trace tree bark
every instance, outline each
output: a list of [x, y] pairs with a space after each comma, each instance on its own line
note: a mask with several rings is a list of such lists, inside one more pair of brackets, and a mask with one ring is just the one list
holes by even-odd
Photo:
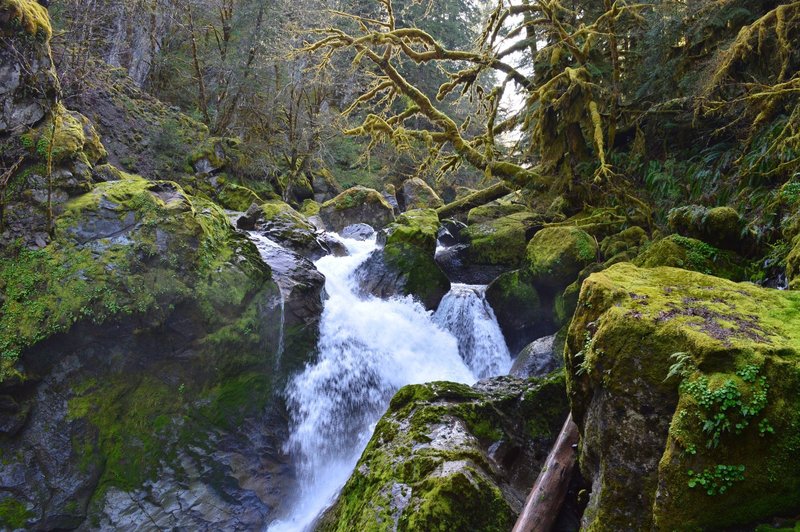
[[570, 414], [567, 418], [552, 450], [530, 493], [514, 527], [511, 532], [549, 532], [552, 528], [567, 492], [576, 460], [576, 452], [575, 447], [579, 438], [578, 430]]

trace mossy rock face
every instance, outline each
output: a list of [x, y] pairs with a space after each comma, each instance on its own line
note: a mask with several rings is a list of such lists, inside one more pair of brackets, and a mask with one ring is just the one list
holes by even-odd
[[795, 465], [800, 443], [800, 294], [767, 289], [674, 268], [643, 269], [623, 262], [591, 276], [584, 282], [565, 348], [568, 388], [574, 417], [582, 436], [580, 460], [583, 475], [594, 484], [582, 525], [589, 530], [709, 530], [746, 525], [776, 515], [795, 514], [800, 507], [800, 472]]
[[443, 206], [444, 202], [441, 198], [425, 181], [416, 177], [405, 180], [402, 185], [402, 199], [399, 198], [405, 210], [422, 209], [430, 208], [435, 209]]
[[0, 44], [0, 136], [10, 133], [18, 134], [28, 128], [35, 126], [49, 112], [55, 101], [57, 81], [49, 53], [49, 41], [52, 31], [47, 10], [35, 0], [0, 0], [0, 36], [3, 40]]
[[480, 382], [475, 387], [445, 382], [406, 386], [398, 391], [334, 506], [325, 514], [317, 529], [322, 531], [377, 530], [461, 530], [506, 531], [512, 527], [527, 494], [566, 415], [567, 406], [562, 375], [543, 379], [520, 380], [507, 376]]
[[677, 235], [671, 235], [653, 243], [642, 251], [632, 262], [638, 266], [649, 268], [663, 266], [667, 266], [686, 269], [737, 281], [746, 280], [745, 261], [733, 252], [722, 250], [702, 241]]
[[378, 230], [394, 220], [393, 208], [378, 191], [361, 186], [357, 186], [346, 190], [334, 198], [322, 204], [319, 215], [328, 228], [335, 231], [340, 231], [346, 226], [364, 222]]
[[384, 230], [381, 238], [386, 239], [383, 248], [376, 250], [358, 270], [357, 274], [365, 291], [379, 297], [389, 297], [395, 295], [411, 295], [418, 299], [429, 309], [435, 309], [450, 287], [450, 282], [434, 260], [437, 234], [440, 224], [435, 209], [416, 209], [402, 214]]
[[[286, 427], [274, 404], [289, 371], [302, 365], [316, 341], [316, 329], [292, 322], [287, 312], [282, 358], [278, 359], [281, 316], [279, 290], [253, 244], [233, 229], [221, 209], [210, 202], [189, 196], [175, 183], [129, 178], [97, 185], [90, 193], [72, 199], [57, 219], [54, 240], [42, 250], [12, 248], [0, 261], [0, 346], [3, 362], [0, 392], [5, 410], [13, 413], [2, 426], [0, 492], [13, 491], [18, 500], [8, 511], [30, 528], [115, 528], [152, 519], [180, 528], [261, 526], [273, 503], [240, 486], [240, 481], [266, 485], [271, 481], [257, 471], [264, 452], [241, 444], [254, 435], [278, 449]], [[199, 516], [170, 507], [175, 502], [179, 506], [192, 501], [217, 509]], [[20, 483], [15, 471], [23, 471], [31, 481]], [[243, 504], [250, 509], [246, 516], [238, 511]]]
[[247, 210], [252, 203], [263, 204], [263, 199], [250, 189], [246, 187], [232, 183], [226, 183], [216, 196], [217, 203], [227, 209], [243, 212]]
[[520, 266], [525, 256], [526, 246], [530, 237], [542, 226], [542, 218], [538, 215], [528, 212], [519, 212], [474, 225], [468, 225], [460, 234], [469, 241], [469, 246], [465, 251], [465, 260], [471, 264], [477, 264], [499, 266], [514, 270]]
[[730, 207], [722, 207], [708, 208], [696, 205], [673, 208], [669, 213], [668, 221], [671, 229], [683, 236], [702, 240], [720, 248], [732, 250], [741, 250], [743, 246], [743, 222], [737, 211]]
[[592, 274], [603, 270], [607, 264], [592, 263], [580, 272], [577, 279], [555, 297], [553, 308], [553, 315], [556, 326], [563, 327], [568, 325], [576, 309], [581, 287], [584, 280]]
[[515, 354], [535, 339], [553, 333], [555, 329], [546, 301], [542, 301], [535, 287], [521, 275], [519, 269], [502, 274], [489, 284], [486, 293], [486, 299], [490, 304], [496, 316], [511, 353]]
[[521, 212], [526, 210], [524, 205], [513, 203], [498, 203], [494, 202], [481, 206], [475, 207], [468, 212], [467, 219], [467, 225], [473, 225], [488, 222], [502, 217]]
[[526, 254], [525, 274], [531, 278], [536, 287], [548, 293], [556, 293], [562, 290], [576, 279], [581, 270], [596, 260], [598, 248], [596, 239], [581, 229], [569, 226], [557, 226], [544, 228], [536, 234], [527, 245]]
[[262, 232], [277, 242], [305, 256], [315, 259], [322, 255], [323, 250], [316, 238], [316, 228], [309, 222], [307, 218], [298, 212], [285, 202], [278, 200], [274, 200], [261, 204], [263, 214], [262, 221], [257, 224], [258, 230]]

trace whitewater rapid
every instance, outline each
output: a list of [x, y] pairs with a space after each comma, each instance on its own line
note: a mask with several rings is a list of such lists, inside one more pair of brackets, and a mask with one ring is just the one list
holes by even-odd
[[493, 313], [483, 297], [483, 287], [454, 285], [434, 315], [410, 297], [397, 297], [386, 300], [360, 295], [353, 273], [377, 246], [374, 237], [364, 241], [341, 238], [350, 255], [343, 257], [325, 256], [314, 264], [325, 275], [328, 298], [322, 315], [317, 359], [289, 382], [285, 393], [290, 416], [290, 435], [284, 450], [290, 454], [297, 473], [299, 491], [288, 514], [267, 526], [270, 532], [307, 530], [333, 501], [351, 473], [394, 393], [402, 386], [441, 380], [472, 384], [480, 378], [507, 373], [511, 359]]

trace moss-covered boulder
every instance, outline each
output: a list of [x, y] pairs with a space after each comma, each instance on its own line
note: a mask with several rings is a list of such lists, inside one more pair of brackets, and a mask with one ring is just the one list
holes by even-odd
[[316, 229], [307, 218], [298, 212], [285, 202], [278, 200], [273, 200], [261, 204], [261, 215], [256, 224], [256, 229], [275, 241], [309, 258], [316, 259], [324, 254], [324, 250], [317, 240]]
[[216, 202], [226, 209], [243, 212], [247, 210], [253, 203], [261, 204], [265, 201], [257, 195], [255, 192], [248, 188], [234, 183], [226, 183], [216, 195]]
[[317, 529], [322, 531], [379, 530], [462, 530], [505, 531], [511, 528], [559, 430], [567, 411], [562, 376], [545, 379], [522, 380], [504, 377], [483, 381], [471, 388], [465, 385], [445, 382], [407, 386], [398, 391], [334, 506], [325, 514]]
[[743, 234], [743, 222], [737, 211], [730, 207], [719, 207], [709, 208], [697, 205], [690, 205], [672, 209], [669, 213], [668, 220], [671, 229], [683, 236], [693, 238], [707, 242], [719, 248], [741, 251], [744, 245]]
[[647, 246], [632, 262], [638, 266], [647, 268], [663, 266], [667, 266], [686, 269], [737, 281], [746, 280], [746, 261], [731, 251], [722, 250], [702, 241], [678, 235], [671, 235]]
[[642, 269], [623, 262], [589, 277], [583, 284], [577, 311], [570, 327], [566, 349], [567, 377], [573, 416], [581, 431], [580, 461], [583, 474], [592, 484], [590, 501], [582, 522], [586, 530], [712, 530], [745, 525], [776, 515], [800, 512], [800, 473], [795, 464], [800, 445], [800, 294], [761, 288], [675, 268]]
[[527, 245], [525, 256], [525, 266], [524, 273], [530, 277], [536, 287], [548, 293], [556, 293], [562, 290], [576, 279], [581, 270], [596, 260], [598, 248], [595, 238], [579, 228], [570, 226], [558, 226], [544, 228], [534, 236]]
[[617, 233], [606, 237], [600, 242], [599, 248], [601, 253], [606, 259], [610, 259], [623, 253], [628, 252], [635, 253], [642, 246], [646, 244], [649, 240], [647, 233], [641, 227], [633, 226]]
[[334, 198], [322, 204], [319, 212], [319, 216], [330, 230], [341, 231], [344, 227], [358, 223], [365, 223], [377, 229], [382, 228], [394, 220], [394, 212], [392, 207], [378, 191], [361, 186], [357, 186], [346, 190]]
[[530, 238], [542, 225], [542, 217], [530, 212], [519, 212], [477, 224], [469, 225], [462, 231], [461, 236], [467, 239], [469, 246], [465, 251], [465, 260], [471, 264], [498, 266], [508, 270], [519, 268], [525, 256], [526, 246]]
[[[258, 528], [277, 501], [249, 486], [274, 485], [273, 476], [262, 469], [263, 459], [282, 460], [244, 442], [257, 437], [266, 448], [278, 448], [286, 426], [275, 401], [288, 373], [302, 366], [316, 343], [318, 319], [303, 323], [293, 322], [288, 312], [282, 329], [280, 294], [269, 270], [250, 241], [234, 231], [222, 210], [210, 202], [190, 197], [176, 183], [129, 178], [98, 185], [90, 192], [70, 200], [56, 222], [53, 241], [42, 249], [8, 248], [0, 261], [0, 395], [3, 405], [0, 476], [0, 507], [14, 509], [14, 524], [3, 515], [4, 525], [38, 529], [115, 528], [152, 521], [175, 528]], [[175, 510], [188, 507], [206, 508], [200, 513]]]
[[553, 333], [555, 329], [551, 316], [551, 311], [547, 306], [547, 301], [542, 301], [537, 290], [517, 269], [500, 275], [489, 284], [486, 293], [486, 298], [493, 310], [507, 343], [510, 352], [514, 355], [531, 342], [536, 339]]
[[380, 297], [389, 297], [395, 295], [411, 295], [418, 299], [429, 309], [435, 309], [450, 287], [450, 282], [434, 260], [437, 235], [440, 225], [436, 211], [432, 209], [416, 209], [404, 213], [385, 229], [380, 238], [385, 240], [383, 248], [376, 250], [359, 268], [356, 274], [364, 291]]
[[493, 202], [488, 204], [476, 207], [468, 211], [467, 224], [472, 225], [488, 222], [502, 217], [521, 212], [526, 210], [525, 206], [517, 203], [503, 203]]
[[400, 190], [400, 196], [398, 199], [405, 210], [422, 209], [430, 208], [435, 209], [443, 206], [444, 202], [441, 198], [425, 181], [418, 177], [414, 177], [404, 181]]

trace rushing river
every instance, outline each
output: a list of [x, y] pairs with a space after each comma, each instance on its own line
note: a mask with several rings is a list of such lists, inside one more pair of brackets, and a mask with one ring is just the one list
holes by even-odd
[[285, 449], [290, 455], [297, 471], [299, 490], [290, 509], [283, 518], [268, 525], [271, 532], [304, 530], [311, 527], [321, 512], [331, 504], [351, 473], [394, 393], [403, 385], [443, 380], [472, 384], [480, 378], [507, 373], [511, 364], [510, 356], [493, 313], [483, 295], [484, 287], [454, 284], [434, 315], [409, 297], [384, 300], [360, 295], [352, 274], [377, 246], [373, 238], [364, 241], [341, 239], [350, 254], [344, 257], [325, 256], [314, 264], [326, 278], [327, 299], [321, 321], [317, 360], [288, 383], [286, 397], [291, 419], [291, 434]]

